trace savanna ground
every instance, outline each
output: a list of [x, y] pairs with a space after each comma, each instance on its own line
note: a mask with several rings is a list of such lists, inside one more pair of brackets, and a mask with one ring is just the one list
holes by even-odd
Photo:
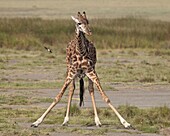
[[[170, 87], [170, 24], [169, 19], [170, 1], [166, 0], [162, 1], [153, 1], [155, 0], [136, 2], [135, 0], [121, 1], [109, 1], [106, 4], [101, 1], [95, 2], [91, 2], [82, 1], [80, 5], [79, 1], [74, 1], [74, 5], [70, 6], [73, 1], [57, 1], [51, 0], [47, 2], [43, 1], [23, 1], [9, 0], [8, 2], [1, 0], [0, 5], [0, 80], [0, 135], [6, 136], [11, 135], [21, 136], [36, 135], [129, 135], [133, 136], [140, 135], [170, 135], [169, 129], [170, 123], [170, 103], [168, 99]], [[78, 101], [79, 84], [77, 83], [71, 114], [70, 123], [68, 127], [61, 127], [64, 117], [68, 94], [68, 92], [65, 93], [64, 97], [58, 106], [52, 111], [39, 128], [30, 128], [31, 123], [35, 121], [44, 111], [52, 101], [64, 82], [66, 70], [65, 57], [65, 49], [67, 44], [74, 35], [74, 23], [68, 18], [82, 8], [86, 9], [88, 15], [91, 16], [90, 22], [93, 33], [93, 37], [87, 37], [96, 44], [98, 61], [96, 67], [102, 85], [105, 91], [111, 96], [117, 92], [120, 98], [125, 96], [121, 92], [133, 92], [136, 97], [137, 93], [146, 94], [139, 97], [129, 98], [138, 101], [143, 101], [140, 106], [138, 103], [117, 103], [116, 106], [118, 110], [137, 130], [125, 130], [119, 122], [111, 110], [101, 105], [101, 98], [96, 95], [98, 107], [99, 116], [103, 125], [101, 128], [95, 128], [93, 111], [89, 101], [87, 87], [85, 97], [85, 106], [81, 108], [77, 107]], [[151, 101], [157, 95], [161, 97], [155, 105], [151, 102], [147, 101], [147, 92], [151, 94]], [[53, 51], [52, 55], [45, 51], [42, 45], [50, 47]], [[39, 19], [41, 18], [47, 18], [52, 20]], [[114, 102], [114, 97], [109, 98]], [[166, 93], [167, 97], [162, 96]], [[30, 18], [22, 18], [24, 17], [32, 17]], [[146, 106], [147, 102], [149, 106]]]

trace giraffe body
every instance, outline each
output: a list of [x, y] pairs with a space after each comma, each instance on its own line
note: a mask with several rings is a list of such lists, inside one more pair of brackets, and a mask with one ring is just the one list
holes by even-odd
[[93, 69], [94, 69], [96, 62], [96, 49], [93, 44], [93, 43], [88, 40], [87, 39], [84, 34], [85, 33], [80, 32], [78, 33], [77, 33], [75, 37], [68, 45], [66, 50], [66, 54], [67, 70], [67, 75], [71, 73], [71, 74], [75, 74], [75, 78], [76, 77], [80, 78], [80, 103], [79, 105], [81, 106], [83, 102], [84, 88], [84, 83], [83, 79], [86, 75], [87, 72], [92, 70]]
[[[92, 42], [88, 41], [84, 35], [85, 34], [81, 34], [84, 38], [84, 44], [81, 40], [81, 36], [80, 35], [76, 35], [75, 39], [72, 40], [68, 45], [66, 51], [67, 56], [66, 54], [67, 70], [68, 75], [70, 71], [71, 72], [72, 72], [77, 75], [76, 76], [80, 78], [84, 78], [86, 73], [91, 70], [94, 69], [96, 62], [96, 50]], [[84, 51], [79, 51], [80, 46], [86, 46], [85, 50], [81, 49]], [[80, 45], [83, 44], [85, 45]]]
[[67, 125], [67, 124], [69, 120], [69, 115], [72, 98], [75, 88], [75, 78], [79, 76], [81, 83], [80, 85], [84, 86], [83, 82], [83, 78], [87, 75], [89, 82], [88, 88], [92, 101], [93, 108], [94, 110], [95, 120], [96, 126], [101, 126], [101, 125], [97, 112], [95, 100], [94, 95], [94, 89], [93, 85], [94, 83], [97, 87], [103, 99], [114, 112], [117, 116], [122, 124], [123, 124], [125, 128], [128, 128], [132, 126], [119, 114], [119, 113], [112, 105], [110, 100], [103, 90], [100, 84], [100, 82], [96, 72], [95, 71], [95, 65], [97, 60], [96, 57], [96, 50], [92, 42], [88, 41], [84, 34], [91, 35], [91, 32], [88, 26], [89, 23], [86, 17], [86, 15], [84, 11], [82, 16], [79, 11], [76, 19], [73, 15], [72, 18], [75, 21], [76, 25], [76, 35], [74, 39], [68, 44], [66, 51], [67, 72], [67, 76], [64, 84], [62, 88], [58, 94], [55, 98], [53, 102], [40, 118], [31, 125], [31, 126], [36, 127], [40, 124], [41, 124], [44, 119], [51, 110], [60, 100], [68, 86], [70, 87], [68, 102], [66, 114], [63, 124], [63, 125]]

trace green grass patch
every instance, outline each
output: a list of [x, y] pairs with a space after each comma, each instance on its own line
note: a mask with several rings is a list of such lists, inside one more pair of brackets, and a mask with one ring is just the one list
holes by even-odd
[[13, 82], [0, 82], [0, 88], [7, 89], [13, 88], [14, 89], [35, 89], [50, 88], [61, 88], [63, 83], [64, 82], [59, 81], [61, 82], [57, 82], [51, 81], [53, 82], [45, 81], [31, 81], [33, 82], [27, 81], [29, 82], [23, 81], [17, 81]]
[[31, 104], [28, 98], [29, 97], [23, 96], [22, 96], [20, 95], [21, 96], [16, 95], [18, 96], [14, 96], [10, 95], [12, 96], [0, 95], [0, 104], [16, 105], [26, 105]]
[[40, 103], [41, 101], [42, 100], [38, 100], [35, 98], [31, 98], [24, 95], [11, 95], [3, 94], [5, 95], [0, 95], [0, 105], [4, 105], [2, 104], [9, 105], [29, 105], [35, 103]]
[[170, 124], [170, 120], [169, 122], [170, 114], [169, 116], [170, 109], [167, 107], [166, 106], [162, 107], [158, 107], [147, 109], [140, 109], [136, 107], [126, 106], [120, 106], [119, 109], [120, 113], [122, 113], [125, 118], [129, 118], [129, 119], [131, 122], [132, 125], [133, 123], [135, 127], [139, 130], [144, 131], [142, 132], [153, 133], [158, 133], [161, 128], [164, 128], [169, 126]]
[[[31, 97], [33, 96], [30, 97], [26, 96], [27, 94], [18, 95], [20, 94], [11, 95], [13, 94], [7, 95], [8, 94], [4, 94], [0, 95], [0, 105], [5, 105], [3, 104], [8, 105], [29, 105], [37, 103], [51, 103], [55, 100], [53, 98], [39, 97]], [[66, 103], [67, 103], [67, 100], [65, 99], [63, 99], [59, 102]], [[29, 93], [28, 95], [30, 95]]]
[[[96, 70], [97, 72], [104, 90], [116, 90], [114, 87], [114, 83], [140, 83], [144, 84], [147, 83], [160, 84], [158, 83], [169, 84], [170, 82], [170, 73], [169, 68], [170, 64], [169, 59], [168, 50], [162, 49], [159, 50], [159, 53], [156, 53], [158, 49], [114, 49], [116, 50], [109, 49], [103, 50], [97, 49], [97, 57], [98, 61], [96, 65]], [[19, 51], [11, 49], [7, 49], [1, 48], [0, 52], [2, 52], [1, 57], [1, 63], [3, 67], [0, 72], [1, 77], [0, 78], [0, 89], [7, 89], [11, 88], [16, 89], [26, 89], [57, 88], [61, 88], [64, 82], [66, 75], [66, 70], [65, 55], [61, 53], [47, 54], [49, 53], [38, 51]]]

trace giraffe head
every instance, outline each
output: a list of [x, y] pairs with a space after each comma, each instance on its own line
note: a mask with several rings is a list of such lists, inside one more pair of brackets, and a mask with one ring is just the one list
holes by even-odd
[[74, 21], [75, 21], [76, 25], [76, 32], [78, 35], [80, 31], [88, 35], [91, 35], [92, 34], [90, 28], [89, 29], [89, 24], [88, 20], [86, 16], [86, 14], [84, 11], [82, 15], [81, 14], [79, 11], [76, 18], [72, 16], [71, 16]]

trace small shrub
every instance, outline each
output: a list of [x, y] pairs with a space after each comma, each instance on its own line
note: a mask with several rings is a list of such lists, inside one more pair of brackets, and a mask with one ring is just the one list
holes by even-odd
[[103, 113], [102, 111], [102, 116], [106, 117], [107, 118], [111, 117], [112, 115], [110, 111], [106, 109], [104, 109]]
[[119, 112], [123, 114], [125, 118], [129, 118], [129, 117], [133, 118], [137, 113], [138, 115], [139, 110], [140, 112], [139, 108], [138, 108], [134, 106], [124, 105], [126, 106], [120, 106], [118, 109], [121, 111]]
[[151, 83], [155, 81], [156, 80], [152, 77], [145, 77], [139, 80], [141, 82], [145, 82], [148, 83], [146, 82]]

